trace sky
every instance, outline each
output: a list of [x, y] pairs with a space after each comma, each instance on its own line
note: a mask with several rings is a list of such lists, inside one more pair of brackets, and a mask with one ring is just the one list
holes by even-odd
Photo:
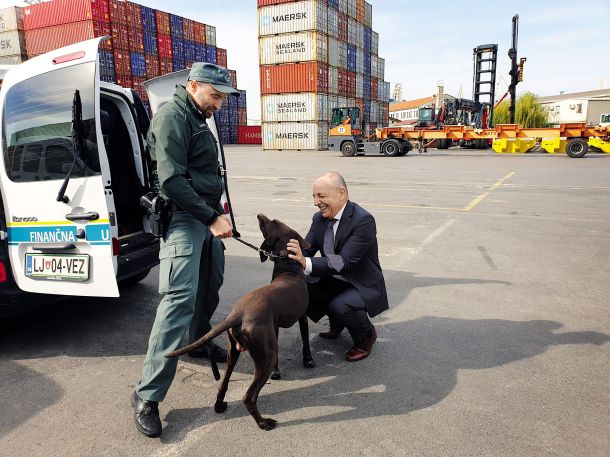
[[[392, 91], [396, 83], [402, 83], [402, 99], [407, 100], [431, 96], [436, 93], [437, 82], [443, 81], [446, 93], [472, 99], [473, 71], [473, 48], [482, 44], [498, 44], [498, 56], [496, 100], [505, 93], [510, 79], [508, 50], [511, 44], [512, 16], [519, 14], [518, 55], [527, 58], [524, 70], [524, 81], [517, 86], [517, 93], [532, 92], [540, 96], [610, 88], [610, 60], [607, 53], [608, 42], [607, 35], [610, 22], [610, 0], [592, 0], [578, 4], [571, 0], [514, 0], [510, 2], [438, 0], [433, 3], [404, 0], [367, 0], [373, 7], [373, 29], [379, 33], [379, 54], [386, 62], [386, 81], [390, 81]], [[228, 67], [237, 71], [238, 88], [247, 90], [249, 121], [260, 119], [258, 55], [258, 28], [256, 0], [138, 0], [140, 4], [173, 13], [215, 26], [217, 30], [217, 45], [228, 50]], [[24, 3], [12, 0], [0, 0], [0, 7]]]

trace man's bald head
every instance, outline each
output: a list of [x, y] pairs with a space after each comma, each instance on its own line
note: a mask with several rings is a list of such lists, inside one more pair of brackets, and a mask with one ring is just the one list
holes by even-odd
[[327, 172], [316, 180], [313, 185], [313, 193], [314, 205], [318, 207], [323, 217], [327, 219], [332, 219], [341, 210], [348, 200], [348, 195], [347, 186], [344, 179], [339, 173], [333, 172]]

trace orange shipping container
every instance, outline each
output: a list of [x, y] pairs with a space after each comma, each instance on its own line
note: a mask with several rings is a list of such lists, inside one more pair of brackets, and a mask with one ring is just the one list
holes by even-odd
[[307, 92], [328, 93], [328, 65], [320, 62], [306, 62], [304, 63], [279, 65], [265, 66], [260, 66], [260, 71], [261, 95], [285, 93]]
[[[28, 56], [34, 56], [78, 42], [107, 35], [111, 36], [110, 23], [94, 21], [81, 21], [61, 25], [29, 30], [25, 32]], [[110, 40], [104, 40], [102, 43], [102, 48], [107, 49], [112, 49]]]

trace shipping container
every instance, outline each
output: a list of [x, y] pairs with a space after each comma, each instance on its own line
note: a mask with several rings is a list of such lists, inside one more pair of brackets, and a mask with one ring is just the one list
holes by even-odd
[[145, 54], [146, 70], [146, 78], [151, 79], [155, 77], [160, 76], [160, 69], [159, 58], [155, 55], [151, 55]]
[[348, 12], [348, 6], [347, 4], [348, 0], [339, 0], [338, 3], [338, 11], [347, 16]]
[[128, 30], [129, 46], [129, 50], [133, 52], [144, 53], [145, 51], [144, 47], [143, 34], [142, 30], [137, 29], [129, 27]]
[[155, 11], [156, 19], [157, 34], [171, 35], [170, 18], [169, 13], [158, 10]]
[[216, 50], [216, 64], [223, 67], [227, 68], [228, 67], [227, 56], [227, 50], [222, 48], [217, 47]]
[[131, 57], [129, 51], [117, 50], [115, 49], [113, 54], [114, 56], [115, 73], [118, 75], [131, 75]]
[[[237, 75], [235, 70], [229, 70], [230, 77], [231, 81], [231, 85], [234, 87], [237, 87]], [[233, 100], [237, 104], [238, 97], [229, 97], [229, 99]]]
[[261, 96], [261, 117], [263, 122], [290, 122], [313, 121], [320, 120], [324, 121], [329, 120], [329, 116], [328, 95], [313, 93], [300, 93], [296, 94], [268, 95]]
[[182, 18], [183, 26], [183, 39], [191, 41], [195, 41], [195, 31], [194, 27], [195, 21], [186, 18]]
[[172, 58], [174, 59], [178, 59], [183, 60], [184, 58], [184, 41], [183, 39], [178, 37], [173, 36], [171, 37], [172, 47]]
[[23, 25], [25, 30], [30, 30], [86, 21], [92, 21], [110, 22], [109, 7], [109, 0], [55, 0], [51, 2], [44, 2], [22, 8], [23, 16]]
[[106, 50], [100, 50], [99, 53], [100, 77], [103, 81], [110, 82], [115, 82], [114, 56], [112, 51]]
[[355, 19], [357, 15], [356, 12], [356, 6], [357, 0], [347, 0], [347, 13], [349, 17]]
[[377, 75], [378, 79], [383, 80], [385, 77], [385, 59], [378, 57], [377, 59], [378, 65], [378, 69], [377, 67], [378, 72]]
[[262, 144], [262, 137], [261, 126], [250, 126], [240, 125], [237, 129], [237, 138], [238, 144]]
[[337, 14], [338, 22], [338, 38], [340, 41], [347, 42], [349, 41], [348, 24], [348, 19], [346, 15], [340, 12]]
[[119, 23], [126, 24], [128, 23], [127, 16], [127, 2], [124, 0], [109, 0], [109, 7], [110, 23]]
[[127, 0], [126, 4], [126, 8], [127, 22], [131, 28], [135, 28], [141, 31], [144, 27], [142, 13], [142, 7], [138, 4]]
[[262, 126], [262, 144], [263, 150], [320, 150], [327, 149], [328, 137], [328, 128], [329, 124], [325, 122], [287, 122], [285, 123], [264, 123]]
[[328, 93], [328, 67], [326, 64], [317, 62], [306, 62], [308, 63], [288, 64], [269, 66], [261, 66], [260, 71], [261, 94], [272, 94], [302, 92], [309, 92]]
[[[217, 60], [217, 56], [216, 52], [217, 48], [214, 46], [208, 45], [206, 45], [206, 57], [205, 61], [211, 63], [216, 64]], [[208, 27], [206, 27], [206, 30], [208, 30]]]
[[9, 56], [0, 56], [0, 64], [5, 65], [17, 65], [27, 60], [27, 57], [26, 57], [22, 55], [11, 55]]
[[190, 40], [188, 40], [184, 39], [184, 57], [185, 61], [189, 62], [193, 62], [197, 61], [196, 54], [196, 43]]
[[206, 28], [205, 24], [197, 22], [194, 22], [193, 26], [194, 34], [194, 42], [202, 44], [206, 44]]
[[154, 55], [158, 55], [158, 48], [157, 37], [155, 33], [147, 30], [143, 30], [143, 45], [145, 54]]
[[257, 7], [276, 5], [286, 3], [293, 2], [296, 0], [257, 0]]
[[183, 31], [183, 19], [181, 16], [173, 15], [175, 14], [170, 14], [169, 19], [170, 17], [170, 25], [171, 35], [174, 37], [184, 38]]
[[171, 57], [169, 58], [164, 57], [160, 57], [159, 60], [160, 74], [163, 75], [174, 72], [173, 71], [173, 66]]
[[132, 82], [132, 78], [130, 74], [116, 74], [116, 83], [121, 86], [125, 88], [130, 88], [133, 86]]
[[298, 32], [296, 33], [286, 34], [271, 36], [266, 36], [259, 38], [259, 60], [261, 65], [267, 65], [311, 61], [315, 61], [328, 62], [328, 37], [317, 32]]
[[[96, 21], [82, 21], [73, 23], [35, 29], [26, 30], [25, 37], [28, 55], [33, 56], [41, 54], [62, 47], [82, 41], [111, 34], [109, 23]], [[100, 46], [104, 49], [111, 49], [111, 44], [110, 40], [104, 40]]]
[[247, 108], [238, 107], [238, 125], [247, 125]]
[[195, 61], [201, 62], [205, 62], [207, 54], [206, 53], [206, 45], [196, 42], [195, 45]]
[[330, 8], [327, 11], [328, 18], [327, 20], [328, 36], [334, 38], [338, 38], [339, 36], [338, 11]]
[[372, 28], [372, 5], [365, 1], [364, 4], [365, 9], [364, 18], [364, 22], [363, 22], [365, 26]]
[[329, 94], [338, 94], [339, 92], [338, 77], [339, 79], [338, 72], [338, 68], [329, 66], [328, 71], [328, 90]]
[[14, 6], [12, 7], [0, 9], [0, 32], [7, 32], [15, 30], [23, 30], [22, 8]]
[[206, 37], [205, 44], [209, 46], [216, 47], [216, 28], [213, 26], [205, 24], [205, 31]]
[[241, 108], [247, 108], [247, 94], [245, 90], [239, 90], [240, 94], [240, 95], [238, 98], [238, 107]]
[[361, 23], [364, 23], [365, 19], [365, 0], [356, 0], [356, 20]]
[[328, 0], [328, 6], [329, 8], [335, 10], [333, 11], [338, 11], [339, 9], [339, 0]]
[[327, 8], [323, 3], [316, 0], [308, 0], [258, 8], [259, 32], [259, 36], [261, 36], [300, 31], [317, 31], [326, 34], [328, 25], [327, 16]]
[[111, 29], [112, 45], [114, 49], [129, 50], [129, 30], [126, 24], [119, 23], [109, 23]]
[[157, 26], [156, 11], [155, 9], [143, 6], [141, 6], [141, 21], [144, 29], [151, 31], [155, 33], [163, 33], [158, 31]]
[[26, 56], [27, 54], [25, 37], [23, 31], [15, 30], [3, 32], [0, 33], [0, 57], [9, 56], [13, 55]]
[[330, 66], [339, 67], [337, 68], [347, 69], [347, 44], [341, 41], [336, 40], [332, 38], [328, 38], [328, 62]]
[[146, 62], [144, 54], [136, 52], [131, 52], [130, 54], [131, 70], [132, 76], [137, 77], [146, 77]]
[[170, 35], [158, 34], [157, 37], [158, 51], [159, 57], [163, 58], [167, 58], [172, 59], [172, 40]]

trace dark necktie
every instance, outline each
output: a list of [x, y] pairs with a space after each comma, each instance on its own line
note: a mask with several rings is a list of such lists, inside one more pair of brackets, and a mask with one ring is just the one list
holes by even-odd
[[338, 272], [340, 272], [344, 265], [344, 263], [340, 255], [335, 254], [334, 243], [334, 232], [333, 227], [337, 220], [333, 219], [329, 221], [324, 235], [323, 248], [329, 266]]

